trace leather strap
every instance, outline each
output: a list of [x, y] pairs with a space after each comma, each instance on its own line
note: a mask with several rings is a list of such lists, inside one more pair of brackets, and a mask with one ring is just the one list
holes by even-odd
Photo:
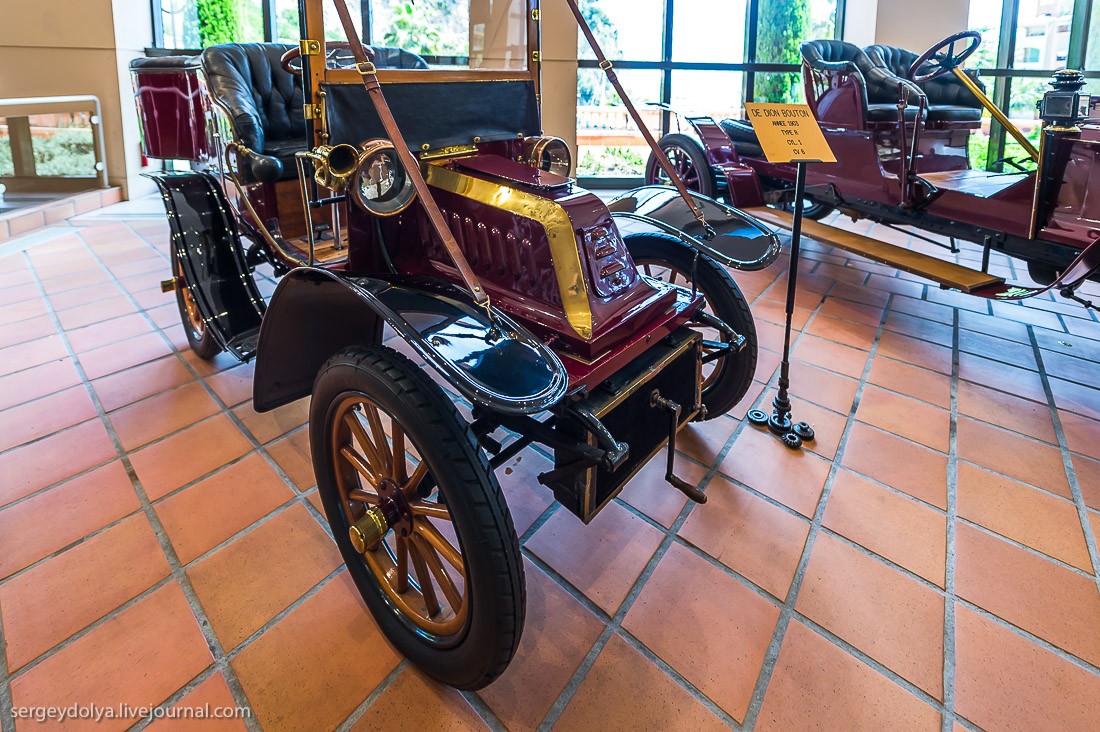
[[660, 166], [665, 172], [706, 232], [708, 240], [716, 234], [706, 220], [702, 211], [693, 199], [682, 180], [644, 122], [619, 81], [611, 62], [607, 59], [575, 0], [566, 0], [576, 20], [581, 31], [587, 40], [600, 66], [615, 89], [629, 114], [632, 118], [651, 150]]
[[359, 38], [344, 0], [333, 0], [364, 86], [369, 94], [384, 128], [420, 200], [432, 226], [447, 251], [461, 278], [474, 297], [476, 303], [488, 310], [490, 304], [489, 297], [477, 276], [473, 271], [452, 234], [421, 172], [420, 163], [411, 152], [388, 105], [377, 78], [376, 70]]

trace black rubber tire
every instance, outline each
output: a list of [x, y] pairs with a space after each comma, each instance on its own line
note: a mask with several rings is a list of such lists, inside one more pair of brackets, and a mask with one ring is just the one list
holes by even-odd
[[[695, 170], [697, 175], [697, 180], [691, 182], [685, 181], [688, 189], [709, 197], [713, 197], [716, 186], [713, 172], [700, 143], [690, 136], [678, 133], [674, 133], [662, 137], [658, 142], [659, 147], [668, 155], [670, 149], [676, 149], [683, 152], [690, 164], [691, 168]], [[646, 184], [660, 183], [664, 173], [658, 164], [655, 156], [651, 153], [647, 161], [645, 176]]]
[[196, 332], [191, 322], [184, 299], [184, 290], [186, 283], [175, 250], [171, 254], [172, 272], [176, 280], [176, 286], [175, 293], [177, 305], [185, 335], [192, 350], [196, 355], [205, 360], [210, 360], [222, 352], [223, 348], [219, 345], [209, 327], [204, 327], [201, 335]]
[[[332, 532], [352, 578], [380, 628], [392, 644], [426, 674], [443, 683], [461, 689], [479, 689], [492, 682], [506, 669], [518, 646], [525, 620], [525, 581], [519, 545], [513, 522], [499, 485], [467, 424], [437, 384], [403, 355], [383, 345], [343, 349], [328, 360], [316, 377], [310, 409], [310, 439], [318, 488]], [[360, 554], [352, 546], [336, 483], [329, 420], [335, 407], [348, 392], [365, 394], [399, 422], [426, 462], [451, 515], [466, 567], [466, 588], [471, 603], [467, 623], [442, 647], [423, 635], [389, 601]]]
[[[806, 197], [804, 205], [803, 214], [804, 218], [811, 219], [817, 221], [832, 213], [836, 208], [826, 203], [813, 201]], [[783, 205], [783, 210], [793, 213], [794, 209], [793, 203], [788, 203]]]
[[[706, 299], [706, 310], [717, 317], [746, 339], [746, 344], [740, 353], [722, 359], [718, 362], [721, 370], [716, 380], [703, 390], [703, 402], [707, 410], [706, 419], [716, 418], [732, 409], [746, 394], [752, 382], [758, 359], [758, 340], [754, 321], [748, 302], [728, 270], [707, 256], [699, 255], [696, 273], [698, 290]], [[689, 279], [696, 250], [670, 234], [645, 232], [627, 235], [624, 240], [635, 263], [640, 267], [646, 263], [670, 267]]]
[[1054, 282], [1058, 275], [1058, 269], [1054, 266], [1046, 263], [1034, 261], [1027, 261], [1026, 263], [1029, 276], [1034, 282], [1044, 286], [1049, 285]]

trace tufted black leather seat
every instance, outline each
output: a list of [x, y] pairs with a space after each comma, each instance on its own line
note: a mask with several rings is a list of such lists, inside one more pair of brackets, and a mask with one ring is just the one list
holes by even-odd
[[[294, 153], [307, 147], [305, 120], [303, 116], [303, 90], [300, 78], [283, 70], [280, 64], [281, 56], [294, 46], [287, 44], [261, 43], [216, 45], [208, 48], [202, 53], [202, 64], [209, 90], [214, 99], [228, 110], [237, 140], [255, 152], [278, 158], [282, 163], [281, 179], [295, 176]], [[257, 168], [255, 177], [262, 179], [272, 177], [273, 173], [263, 173]]]
[[[867, 122], [888, 122], [897, 120], [898, 84], [909, 88], [911, 95], [923, 95], [921, 89], [910, 81], [895, 74], [890, 69], [874, 65], [864, 51], [854, 44], [835, 40], [813, 40], [801, 44], [800, 49], [803, 61], [813, 69], [825, 72], [845, 72], [854, 74], [860, 86]], [[913, 121], [916, 117], [918, 105], [914, 104], [905, 110], [906, 121]]]
[[758, 138], [750, 122], [746, 120], [724, 119], [718, 124], [730, 138], [738, 154], [753, 157], [764, 157], [762, 148], [759, 144]]
[[[284, 70], [279, 60], [294, 45], [273, 43], [220, 44], [208, 48], [200, 55], [210, 94], [229, 111], [238, 141], [254, 151], [279, 160], [282, 165], [281, 172], [275, 165], [254, 163], [250, 171], [253, 178], [261, 180], [286, 179], [296, 177], [295, 152], [308, 149], [306, 124], [303, 115], [304, 94], [301, 78]], [[429, 67], [421, 57], [399, 48], [376, 47], [372, 49], [377, 68], [423, 69]]]
[[[919, 85], [927, 96], [929, 106], [928, 121], [979, 122], [982, 114], [982, 104], [953, 74], [946, 74]], [[865, 49], [866, 55], [875, 66], [885, 69], [898, 76], [907, 76], [909, 69], [919, 56], [914, 52], [893, 46], [881, 45], [872, 45]], [[985, 86], [975, 79], [979, 87], [985, 92]]]

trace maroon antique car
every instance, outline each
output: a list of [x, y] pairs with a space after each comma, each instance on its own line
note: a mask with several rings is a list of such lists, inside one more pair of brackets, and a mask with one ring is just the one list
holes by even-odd
[[[188, 172], [156, 173], [171, 225], [173, 289], [190, 345], [206, 359], [226, 350], [244, 360], [255, 357], [254, 408], [262, 412], [310, 395], [310, 442], [319, 491], [337, 544], [368, 607], [391, 641], [428, 674], [456, 687], [479, 688], [499, 676], [516, 651], [525, 618], [523, 565], [512, 520], [493, 471], [533, 442], [549, 448], [555, 465], [537, 478], [576, 516], [588, 523], [650, 458], [666, 450], [667, 481], [701, 503], [706, 495], [675, 476], [673, 457], [677, 432], [690, 421], [718, 417], [741, 400], [753, 378], [757, 349], [752, 315], [725, 265], [759, 269], [777, 257], [779, 240], [756, 220], [706, 198], [659, 187], [635, 191], [611, 208], [570, 179], [571, 153], [562, 140], [541, 134], [538, 1], [455, 4], [482, 33], [471, 33], [469, 53], [456, 66], [436, 67], [400, 48], [362, 47], [342, 1], [301, 0], [302, 38], [300, 45], [236, 44], [207, 48], [201, 56], [140, 59], [131, 65], [148, 156], [187, 162]], [[266, 266], [282, 277], [269, 302], [259, 294], [253, 272]], [[325, 13], [335, 10], [349, 42], [325, 42]]]
[[[816, 40], [802, 44], [804, 90], [808, 105], [820, 124], [838, 162], [808, 164], [804, 202], [806, 217], [819, 219], [836, 208], [846, 215], [896, 227], [901, 226], [950, 238], [951, 254], [957, 253], [956, 240], [973, 241], [984, 248], [981, 270], [809, 221], [804, 231], [813, 238], [928, 278], [946, 287], [993, 299], [1018, 300], [1055, 288], [1063, 296], [1094, 307], [1076, 292], [1086, 280], [1097, 280], [1100, 258], [1100, 98], [1086, 95], [1081, 72], [1059, 71], [1040, 104], [1043, 127], [1037, 149], [985, 95], [981, 82], [960, 68], [981, 42], [977, 32], [967, 31], [949, 37], [921, 55], [889, 46], [858, 47], [838, 40]], [[718, 197], [773, 224], [790, 228], [793, 216], [781, 210], [792, 205], [796, 180], [795, 165], [770, 163], [764, 155], [750, 121], [686, 117], [694, 135], [677, 134], [665, 136], [659, 143], [693, 190]], [[969, 134], [980, 127], [983, 108], [988, 110], [1022, 146], [1036, 166], [1008, 160], [1008, 173], [972, 169], [968, 155]], [[1013, 287], [987, 271], [990, 251], [999, 251], [1026, 262], [1032, 278], [1044, 287]], [[647, 169], [648, 183], [665, 179], [652, 157]]]

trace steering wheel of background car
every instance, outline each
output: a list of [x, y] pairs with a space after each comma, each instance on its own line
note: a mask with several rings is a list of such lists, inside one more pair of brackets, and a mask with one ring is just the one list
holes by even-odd
[[[345, 41], [326, 41], [326, 64], [328, 68], [355, 68], [355, 61], [349, 43]], [[297, 76], [302, 76], [302, 67], [300, 62], [301, 54], [301, 48], [296, 46], [284, 53], [280, 59], [280, 64], [285, 71]], [[373, 54], [370, 50], [365, 48], [369, 60], [373, 60]]]
[[[908, 78], [917, 83], [923, 83], [943, 75], [962, 65], [968, 57], [974, 53], [980, 44], [982, 35], [975, 31], [962, 31], [947, 38], [930, 48], [911, 65], [908, 72]], [[956, 43], [970, 41], [956, 54]]]

